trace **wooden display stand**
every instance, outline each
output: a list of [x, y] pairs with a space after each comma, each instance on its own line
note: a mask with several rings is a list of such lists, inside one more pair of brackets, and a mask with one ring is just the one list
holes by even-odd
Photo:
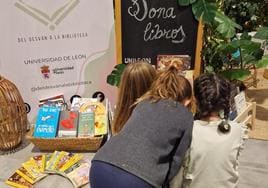
[[250, 129], [253, 130], [255, 129], [256, 110], [256, 102], [247, 102], [247, 107], [239, 114], [237, 116], [234, 120], [234, 121], [239, 123], [243, 123], [248, 126], [252, 128]]

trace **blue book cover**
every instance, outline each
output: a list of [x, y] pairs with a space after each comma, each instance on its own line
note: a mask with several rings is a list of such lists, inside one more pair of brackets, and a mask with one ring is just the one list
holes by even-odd
[[45, 106], [40, 108], [38, 114], [34, 131], [34, 137], [51, 138], [55, 138], [57, 133], [58, 124], [60, 112], [60, 110], [58, 107], [50, 106]]

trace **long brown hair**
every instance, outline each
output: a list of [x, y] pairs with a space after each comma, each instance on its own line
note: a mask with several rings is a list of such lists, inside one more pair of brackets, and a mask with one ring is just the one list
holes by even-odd
[[119, 93], [115, 112], [115, 116], [114, 120], [112, 124], [112, 130], [113, 134], [117, 134], [122, 128], [123, 126], [130, 116], [135, 106], [136, 105], [133, 105], [136, 100], [140, 97], [150, 88], [151, 84], [155, 78], [156, 76], [156, 70], [149, 63], [141, 61], [138, 62], [129, 64], [128, 64], [125, 69], [122, 75], [119, 88]]
[[178, 67], [174, 64], [169, 65], [165, 70], [158, 72], [157, 78], [152, 84], [150, 90], [147, 91], [143, 96], [138, 99], [136, 103], [138, 103], [144, 100], [149, 100], [153, 102], [156, 102], [162, 99], [170, 99], [179, 102], [183, 102], [188, 99], [191, 99], [192, 95], [192, 89], [191, 85], [187, 79], [183, 76], [177, 73], [179, 73]]

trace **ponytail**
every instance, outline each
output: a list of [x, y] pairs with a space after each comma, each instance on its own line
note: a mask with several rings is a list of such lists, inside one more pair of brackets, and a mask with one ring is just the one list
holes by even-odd
[[225, 120], [222, 120], [220, 124], [218, 126], [218, 130], [222, 133], [226, 133], [230, 132], [231, 128], [230, 124]]

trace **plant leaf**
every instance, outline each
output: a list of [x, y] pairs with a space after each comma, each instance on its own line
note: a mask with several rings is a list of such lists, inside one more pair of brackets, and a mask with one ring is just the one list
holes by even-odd
[[199, 20], [202, 16], [202, 21], [205, 23], [212, 25], [212, 23], [214, 19], [217, 9], [216, 5], [213, 3], [208, 3], [204, 0], [198, 0], [193, 4], [192, 5], [192, 11], [196, 19]]
[[254, 64], [256, 61], [256, 59], [253, 55], [247, 54], [242, 53], [243, 64], [250, 64], [250, 63]]
[[112, 72], [107, 76], [106, 81], [109, 84], [113, 86], [115, 86], [119, 87], [120, 84], [121, 76], [126, 66], [126, 64], [118, 64], [114, 66], [114, 70], [112, 70]]
[[268, 38], [268, 27], [263, 27], [259, 28], [254, 36], [254, 38], [262, 39], [267, 40]]
[[249, 70], [245, 69], [232, 69], [228, 70], [225, 70], [219, 73], [222, 75], [226, 78], [230, 80], [234, 80], [235, 79], [243, 81], [243, 80], [249, 76], [251, 72]]
[[219, 11], [216, 11], [215, 13], [215, 17], [214, 21], [216, 22], [218, 26], [217, 26], [216, 30], [220, 33], [225, 37], [228, 38], [232, 38], [236, 33], [236, 29], [242, 29], [242, 27], [229, 18]]
[[126, 64], [118, 64], [113, 68], [117, 69], [120, 73], [122, 73], [126, 66]]
[[268, 66], [268, 55], [266, 55], [262, 57], [262, 59], [257, 62], [256, 65], [257, 68], [267, 68]]
[[228, 43], [224, 44], [219, 44], [219, 45], [217, 49], [217, 51], [220, 51], [225, 54], [231, 54], [236, 52], [238, 47], [234, 45], [231, 43]]

